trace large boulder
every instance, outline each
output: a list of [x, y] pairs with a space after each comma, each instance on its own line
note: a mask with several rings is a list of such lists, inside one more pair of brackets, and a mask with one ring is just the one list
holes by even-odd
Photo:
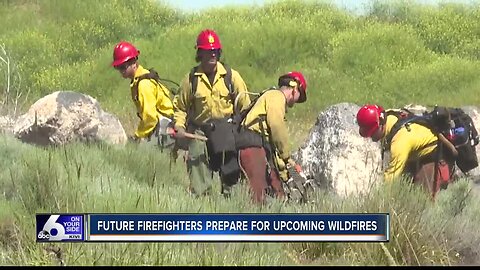
[[40, 145], [62, 145], [76, 140], [83, 141], [102, 141], [114, 144], [125, 144], [127, 141], [127, 136], [119, 120], [113, 115], [102, 110], [98, 102], [90, 96], [75, 92], [67, 91], [57, 91], [40, 99], [31, 106], [27, 113], [19, 117], [16, 122], [13, 130], [16, 137], [24, 142]]
[[294, 159], [301, 164], [307, 176], [314, 178], [318, 185], [325, 189], [333, 191], [339, 196], [343, 196], [360, 193], [366, 191], [378, 180], [381, 175], [381, 155], [380, 144], [371, 141], [361, 137], [358, 132], [358, 126], [356, 123], [356, 114], [360, 107], [358, 105], [347, 103], [340, 103], [332, 106], [320, 113], [314, 126], [310, 131], [310, 135], [306, 141], [297, 152], [293, 154]]

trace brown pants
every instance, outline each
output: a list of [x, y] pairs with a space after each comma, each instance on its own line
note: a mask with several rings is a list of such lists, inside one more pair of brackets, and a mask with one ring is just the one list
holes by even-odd
[[419, 162], [415, 164], [410, 164], [410, 173], [413, 177], [413, 182], [416, 184], [422, 185], [427, 192], [431, 193], [433, 198], [435, 198], [439, 190], [446, 188], [448, 184], [452, 182], [452, 174], [454, 166], [451, 162], [449, 165], [449, 163], [442, 159], [439, 162], [437, 168], [437, 175], [436, 180], [434, 176], [435, 174], [435, 161], [430, 161], [422, 163]]
[[282, 185], [277, 172], [272, 168], [268, 175], [267, 167], [266, 151], [261, 147], [251, 147], [240, 150], [239, 155], [239, 161], [241, 169], [248, 179], [254, 202], [261, 203], [265, 201], [265, 195], [270, 187], [277, 198], [283, 198], [285, 195]]

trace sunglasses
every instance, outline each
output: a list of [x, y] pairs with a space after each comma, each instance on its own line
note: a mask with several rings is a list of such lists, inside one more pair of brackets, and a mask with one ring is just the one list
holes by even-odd
[[220, 49], [207, 50], [203, 49], [199, 49], [199, 53], [211, 55], [212, 54], [219, 55], [220, 53]]
[[115, 67], [116, 70], [123, 71], [127, 69], [130, 65], [129, 63], [125, 63], [121, 65]]

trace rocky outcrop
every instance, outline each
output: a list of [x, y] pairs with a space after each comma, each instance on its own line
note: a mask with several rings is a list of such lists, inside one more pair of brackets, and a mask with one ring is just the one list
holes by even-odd
[[13, 129], [15, 136], [24, 142], [40, 145], [62, 145], [76, 140], [83, 141], [102, 141], [114, 144], [125, 144], [127, 141], [127, 136], [119, 120], [113, 115], [102, 110], [98, 102], [90, 96], [75, 92], [67, 91], [57, 91], [40, 99], [31, 106], [28, 112], [18, 118]]
[[311, 130], [308, 139], [294, 155], [294, 159], [301, 164], [303, 169], [307, 175], [313, 178], [323, 189], [327, 189], [333, 191], [340, 196], [344, 196], [365, 191], [375, 183], [380, 176], [381, 168], [381, 156], [380, 145], [371, 141], [361, 137], [358, 132], [358, 126], [356, 123], [356, 114], [360, 106], [348, 103], [341, 103], [330, 107], [320, 113], [314, 126]]

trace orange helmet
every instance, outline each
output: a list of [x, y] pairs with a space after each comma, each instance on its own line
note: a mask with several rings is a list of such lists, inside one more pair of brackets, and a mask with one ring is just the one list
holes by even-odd
[[206, 29], [201, 32], [200, 33], [197, 38], [196, 47], [194, 48], [198, 49], [211, 50], [222, 49], [222, 44], [221, 46], [220, 40], [217, 34], [213, 30], [209, 29]]
[[361, 136], [367, 138], [372, 136], [378, 129], [384, 116], [383, 117], [384, 110], [381, 106], [375, 105], [365, 105], [359, 109], [356, 116], [359, 127], [359, 132]]
[[298, 101], [296, 102], [301, 103], [302, 103], [306, 101], [307, 97], [306, 98], [307, 83], [305, 78], [301, 72], [293, 71], [292, 71], [279, 77], [279, 82], [282, 78], [287, 77], [288, 77], [296, 81], [299, 85], [298, 89], [300, 90], [300, 97]]
[[116, 67], [128, 61], [137, 57], [140, 53], [131, 43], [125, 42], [120, 42], [115, 46], [113, 54], [113, 61], [112, 66]]

